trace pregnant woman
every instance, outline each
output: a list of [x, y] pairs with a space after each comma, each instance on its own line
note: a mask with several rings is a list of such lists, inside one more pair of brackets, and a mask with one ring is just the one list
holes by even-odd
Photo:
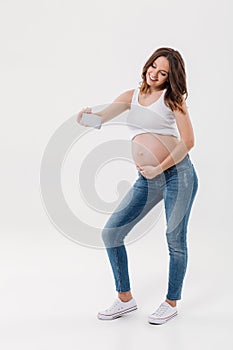
[[[140, 87], [124, 92], [106, 108], [96, 114], [102, 118], [102, 123], [105, 123], [128, 109], [128, 125], [132, 142], [132, 156], [138, 172], [138, 177], [121, 202], [111, 215], [103, 228], [102, 235], [112, 269], [118, 295], [110, 307], [98, 313], [97, 317], [102, 320], [111, 320], [137, 309], [137, 304], [132, 295], [128, 270], [128, 259], [124, 239], [130, 231], [155, 205], [164, 200], [166, 219], [166, 236], [170, 260], [169, 264], [168, 289], [165, 299], [153, 313], [148, 316], [148, 322], [152, 324], [162, 324], [177, 316], [177, 301], [181, 299], [182, 288], [186, 270], [188, 253], [186, 239], [188, 222], [192, 206], [198, 187], [198, 178], [188, 152], [194, 145], [194, 135], [192, 126], [185, 101], [187, 97], [186, 76], [184, 62], [179, 52], [171, 48], [159, 48], [152, 54], [143, 67]], [[91, 113], [91, 108], [84, 108], [78, 115], [77, 120], [80, 124], [82, 112]]]

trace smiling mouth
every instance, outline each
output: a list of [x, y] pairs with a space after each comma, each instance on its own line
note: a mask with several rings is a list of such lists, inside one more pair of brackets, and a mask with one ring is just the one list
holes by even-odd
[[159, 80], [155, 78], [153, 78], [151, 77], [149, 73], [149, 79], [154, 82], [157, 81]]

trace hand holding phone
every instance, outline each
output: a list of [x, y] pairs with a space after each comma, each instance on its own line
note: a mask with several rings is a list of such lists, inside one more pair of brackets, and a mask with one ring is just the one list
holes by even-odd
[[101, 128], [102, 122], [102, 117], [99, 116], [95, 114], [91, 113], [87, 113], [83, 112], [80, 120], [80, 124], [87, 126], [92, 127], [99, 129]]

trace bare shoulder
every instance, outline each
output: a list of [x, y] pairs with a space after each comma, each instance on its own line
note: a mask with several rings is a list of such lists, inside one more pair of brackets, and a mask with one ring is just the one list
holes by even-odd
[[124, 103], [131, 104], [132, 99], [134, 91], [136, 90], [134, 89], [130, 89], [132, 90], [128, 90], [124, 92], [115, 99], [114, 102], [119, 102]]

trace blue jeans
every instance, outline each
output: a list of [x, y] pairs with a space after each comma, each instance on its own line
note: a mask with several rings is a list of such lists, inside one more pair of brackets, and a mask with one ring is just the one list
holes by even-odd
[[170, 259], [169, 268], [169, 277], [167, 298], [171, 300], [180, 300], [184, 277], [186, 272], [188, 255], [186, 238], [188, 221], [190, 214], [192, 205], [198, 188], [198, 180], [196, 172], [188, 153], [183, 160], [169, 168], [162, 173], [151, 179], [146, 179], [139, 171], [137, 179], [108, 220], [105, 225], [102, 232], [102, 236], [113, 272], [117, 292], [125, 292], [130, 290], [130, 284], [128, 270], [128, 262], [126, 249], [124, 243], [124, 239], [133, 227], [159, 202], [164, 199], [166, 219], [166, 235]]

